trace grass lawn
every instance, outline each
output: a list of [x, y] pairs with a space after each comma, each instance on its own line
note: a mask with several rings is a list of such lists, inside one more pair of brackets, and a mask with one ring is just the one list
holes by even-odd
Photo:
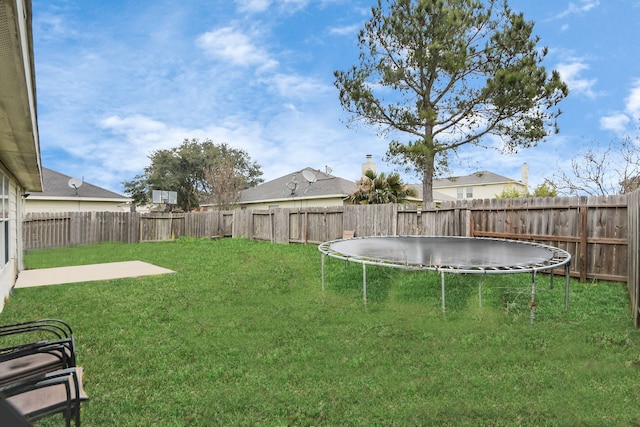
[[[91, 399], [81, 409], [84, 426], [287, 426], [621, 426], [640, 425], [640, 332], [633, 328], [626, 286], [619, 283], [572, 283], [569, 312], [564, 312], [564, 280], [557, 276], [555, 289], [549, 289], [549, 276], [539, 274], [535, 325], [529, 323], [530, 275], [486, 276], [483, 289], [483, 308], [478, 308], [478, 276], [447, 275], [447, 315], [440, 309], [440, 278], [437, 274], [370, 267], [367, 271], [368, 305], [362, 305], [362, 266], [326, 258], [326, 292], [321, 292], [320, 255], [315, 245], [276, 245], [239, 239], [205, 240], [184, 239], [174, 242], [125, 245], [112, 243], [64, 249], [37, 251], [27, 254], [27, 268], [38, 268], [130, 260], [141, 260], [174, 270], [176, 274], [15, 290], [0, 318], [3, 323], [46, 317], [63, 318], [74, 327], [80, 363], [85, 369], [85, 388]], [[59, 425], [60, 419], [53, 417], [37, 425]]]

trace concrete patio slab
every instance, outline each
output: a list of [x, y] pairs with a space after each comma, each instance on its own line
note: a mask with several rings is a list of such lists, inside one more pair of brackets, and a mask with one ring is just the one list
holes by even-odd
[[124, 262], [120, 262], [53, 268], [26, 270], [20, 272], [16, 283], [15, 288], [21, 288], [68, 283], [87, 282], [92, 281], [117, 279], [122, 278], [173, 273], [174, 271], [141, 261], [128, 261]]

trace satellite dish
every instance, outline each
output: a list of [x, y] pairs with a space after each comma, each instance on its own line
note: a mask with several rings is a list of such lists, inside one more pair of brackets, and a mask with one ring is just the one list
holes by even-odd
[[71, 178], [68, 182], [68, 186], [75, 189], [79, 188], [83, 183], [83, 180], [80, 178]]
[[298, 182], [295, 175], [294, 175], [290, 181], [286, 183], [286, 188], [291, 191], [290, 192], [291, 195], [294, 195], [296, 190], [298, 187]]
[[317, 174], [313, 173], [311, 170], [306, 169], [302, 171], [302, 173], [303, 177], [310, 183], [316, 182], [317, 180]]
[[71, 178], [70, 180], [69, 178], [68, 185], [69, 187], [75, 189], [77, 196], [78, 190], [78, 189], [83, 183], [83, 179], [81, 178]]

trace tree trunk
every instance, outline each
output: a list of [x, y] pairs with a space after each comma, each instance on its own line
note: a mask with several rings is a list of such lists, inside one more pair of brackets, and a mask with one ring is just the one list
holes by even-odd
[[422, 169], [423, 175], [422, 179], [423, 195], [423, 199], [422, 208], [426, 209], [429, 203], [433, 202], [433, 184], [434, 166], [435, 156], [431, 154], [426, 160], [424, 164]]

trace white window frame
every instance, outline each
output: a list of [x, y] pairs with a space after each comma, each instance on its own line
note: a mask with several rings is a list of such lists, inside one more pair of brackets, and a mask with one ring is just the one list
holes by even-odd
[[474, 198], [473, 197], [473, 187], [466, 187], [465, 190], [465, 198], [470, 199]]
[[10, 194], [11, 190], [10, 185], [10, 180], [4, 173], [0, 171], [0, 269], [3, 269], [10, 260], [10, 249], [9, 245], [10, 239]]

